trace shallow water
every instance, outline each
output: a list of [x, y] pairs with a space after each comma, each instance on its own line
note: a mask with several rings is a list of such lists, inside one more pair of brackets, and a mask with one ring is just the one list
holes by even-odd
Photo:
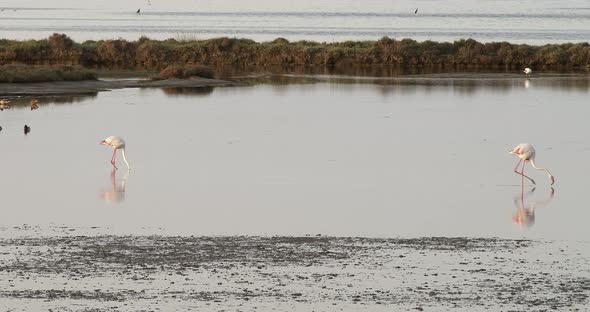
[[[41, 98], [39, 111], [17, 106], [0, 112], [0, 145], [2, 156], [0, 181], [2, 226], [21, 225], [96, 227], [107, 233], [216, 234], [294, 235], [313, 234], [406, 237], [431, 236], [514, 237], [584, 241], [590, 236], [586, 221], [590, 215], [585, 203], [586, 173], [590, 171], [587, 116], [590, 112], [587, 102], [589, 91], [587, 76], [551, 77], [539, 76], [526, 81], [520, 77], [504, 76], [486, 79], [425, 77], [383, 84], [325, 79], [315, 83], [218, 88], [195, 92], [154, 89], [123, 89], [71, 100]], [[506, 152], [521, 141], [536, 144], [538, 165], [549, 167], [557, 179], [553, 198], [546, 175], [527, 167], [527, 172], [539, 183], [537, 189], [525, 185], [525, 203], [521, 204], [520, 178], [512, 172], [517, 160]], [[128, 142], [128, 157], [133, 168], [128, 175], [120, 157], [114, 187], [111, 179], [110, 150], [97, 142], [110, 135], [122, 135]], [[24, 123], [32, 127], [28, 136], [23, 133]], [[536, 209], [531, 223], [531, 206]]]
[[[228, 0], [224, 1], [183, 1], [179, 0], [120, 1], [83, 2], [71, 0], [59, 0], [44, 4], [37, 1], [7, 0], [2, 2], [0, 14], [0, 38], [28, 39], [35, 38], [46, 38], [54, 32], [66, 33], [76, 40], [92, 40], [117, 38], [136, 39], [142, 36], [158, 39], [172, 38], [181, 39], [200, 39], [224, 36], [250, 38], [261, 42], [281, 37], [293, 40], [337, 41], [354, 40], [375, 40], [385, 35], [397, 38], [411, 38], [419, 40], [451, 41], [464, 38], [471, 38], [485, 42], [496, 41], [541, 44], [559, 42], [586, 42], [590, 40], [590, 6], [586, 0], [564, 1], [545, 0], [511, 1], [468, 1], [464, 0], [442, 1], [427, 0], [421, 1], [391, 1], [375, 0], [363, 1], [341, 0], [305, 1], [277, 0], [251, 1]], [[135, 14], [137, 9], [141, 9], [142, 15]]]

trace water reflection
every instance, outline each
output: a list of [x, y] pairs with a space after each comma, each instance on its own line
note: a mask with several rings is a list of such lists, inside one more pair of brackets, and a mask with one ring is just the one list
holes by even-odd
[[171, 96], [208, 96], [214, 91], [214, 87], [165, 87], [161, 89], [166, 95]]
[[126, 183], [129, 173], [127, 170], [121, 180], [120, 186], [117, 186], [117, 180], [116, 175], [117, 169], [113, 168], [110, 174], [111, 187], [106, 189], [101, 189], [100, 191], [102, 199], [109, 203], [115, 204], [123, 202], [125, 198], [125, 189]]
[[590, 91], [590, 80], [588, 75], [582, 74], [545, 74], [534, 79], [534, 84], [529, 78], [523, 81], [519, 74], [513, 73], [491, 73], [455, 73], [437, 74], [386, 76], [349, 76], [343, 75], [286, 73], [280, 74], [269, 73], [263, 74], [255, 74], [233, 77], [233, 80], [248, 84], [268, 84], [277, 85], [300, 84], [310, 84], [320, 82], [324, 82], [340, 84], [372, 84], [382, 86], [386, 89], [396, 90], [396, 92], [414, 93], [424, 89], [428, 92], [438, 90], [452, 90], [454, 94], [471, 96], [480, 91], [492, 90], [496, 93], [506, 93], [520, 89], [526, 89], [531, 87], [547, 89], [552, 89], [586, 93]]
[[550, 189], [548, 197], [545, 199], [541, 199], [529, 200], [525, 202], [525, 199], [529, 197], [534, 193], [536, 188], [534, 187], [526, 193], [524, 191], [524, 187], [522, 187], [520, 193], [515, 195], [514, 200], [514, 204], [517, 209], [512, 218], [513, 223], [517, 225], [522, 228], [529, 227], [533, 226], [535, 219], [535, 209], [541, 207], [547, 206], [553, 200], [555, 192], [553, 187]]
[[[456, 74], [468, 74], [474, 77], [483, 76], [492, 73], [499, 75], [510, 75], [514, 77], [522, 77], [522, 70], [517, 68], [513, 69], [500, 67], [494, 70], [484, 70], [474, 67], [444, 67], [440, 66], [422, 67], [406, 67], [395, 65], [370, 65], [350, 64], [333, 66], [313, 65], [315, 66], [303, 65], [233, 65], [227, 65], [213, 66], [216, 76], [221, 79], [229, 79], [237, 77], [241, 77], [255, 73], [266, 73], [272, 75], [308, 75], [319, 76], [323, 75], [336, 76], [361, 77], [381, 77], [385, 78], [416, 75], [425, 76], [446, 76]], [[583, 75], [589, 73], [585, 70], [580, 70], [568, 69], [560, 71], [543, 71], [540, 75], [545, 76], [549, 75], [556, 76], [560, 76], [564, 74], [573, 74]]]

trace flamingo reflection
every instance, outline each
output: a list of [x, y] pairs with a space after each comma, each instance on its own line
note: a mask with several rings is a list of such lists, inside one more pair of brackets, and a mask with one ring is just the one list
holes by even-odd
[[115, 204], [124, 201], [125, 197], [125, 189], [126, 181], [130, 172], [128, 170], [121, 179], [121, 185], [117, 187], [116, 171], [117, 171], [114, 167], [110, 175], [111, 184], [111, 188], [107, 189], [101, 189], [101, 198], [107, 202]]
[[525, 203], [525, 199], [533, 194], [535, 190], [534, 186], [532, 189], [525, 194], [524, 192], [524, 188], [521, 188], [521, 193], [516, 195], [514, 198], [514, 204], [517, 209], [517, 211], [513, 214], [512, 219], [513, 223], [517, 225], [522, 228], [525, 227], [530, 227], [534, 224], [535, 220], [535, 209], [537, 208], [546, 206], [553, 200], [555, 192], [553, 188], [551, 188], [548, 197], [545, 199], [530, 200]]

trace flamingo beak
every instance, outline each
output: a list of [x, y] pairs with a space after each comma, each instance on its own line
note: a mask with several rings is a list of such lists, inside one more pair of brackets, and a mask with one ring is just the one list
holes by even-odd
[[104, 145], [106, 145], [106, 142], [107, 141], [103, 140], [99, 142], [99, 144]]
[[555, 178], [552, 176], [550, 176], [550, 181], [552, 186], [555, 182]]

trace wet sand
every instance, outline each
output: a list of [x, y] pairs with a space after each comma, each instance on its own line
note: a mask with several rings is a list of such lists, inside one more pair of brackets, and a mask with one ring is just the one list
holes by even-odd
[[167, 88], [171, 87], [188, 88], [211, 87], [230, 86], [235, 84], [231, 82], [223, 80], [194, 77], [190, 79], [175, 79], [157, 80], [135, 79], [99, 80], [73, 81], [46, 82], [40, 83], [0, 83], [0, 95], [4, 97], [31, 95], [60, 95], [83, 94], [93, 94], [102, 91], [107, 91], [116, 89], [133, 88]]
[[2, 281], [0, 305], [8, 311], [50, 310], [59, 311], [165, 311], [181, 309], [202, 309], [210, 311], [313, 311], [390, 311], [394, 310], [439, 311], [541, 311], [552, 310], [583, 311], [587, 309], [590, 286], [588, 243], [480, 238], [453, 238], [431, 237], [401, 239], [310, 236], [302, 237], [229, 236], [209, 237], [185, 236], [118, 236], [86, 232], [67, 227], [57, 228], [50, 236], [43, 228], [10, 228], [11, 234], [3, 233], [0, 243], [0, 277]]

